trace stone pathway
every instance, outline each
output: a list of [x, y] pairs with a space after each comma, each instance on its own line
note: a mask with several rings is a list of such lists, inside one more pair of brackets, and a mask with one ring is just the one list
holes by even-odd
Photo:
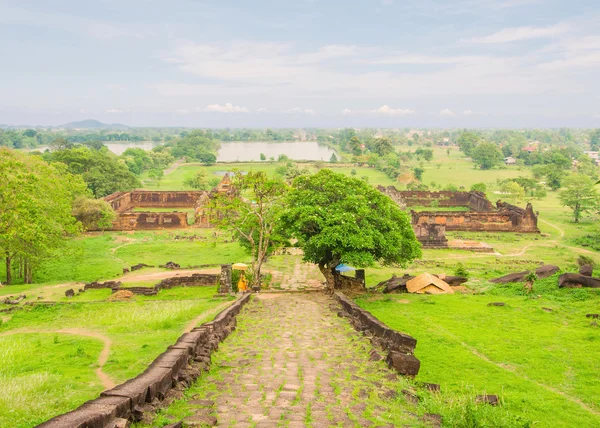
[[291, 273], [283, 273], [279, 271], [272, 271], [272, 284], [278, 284], [279, 289], [287, 291], [299, 291], [324, 290], [323, 277], [316, 265], [307, 263], [296, 263]]
[[383, 361], [373, 361], [370, 342], [351, 328], [347, 320], [337, 316], [334, 301], [322, 293], [265, 293], [252, 296], [252, 300], [239, 315], [237, 330], [221, 344], [218, 352], [214, 355], [211, 370], [200, 378], [187, 392], [188, 400], [174, 404], [157, 417], [165, 422], [184, 419], [184, 426], [225, 426], [245, 427], [414, 426], [419, 424], [409, 411], [414, 410], [401, 393], [402, 389], [409, 388], [408, 383], [388, 370]]

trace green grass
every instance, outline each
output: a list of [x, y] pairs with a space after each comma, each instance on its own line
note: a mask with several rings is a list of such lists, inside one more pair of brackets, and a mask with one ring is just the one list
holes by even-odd
[[[0, 396], [0, 426], [32, 426], [55, 415], [69, 410], [98, 395], [104, 388], [93, 370], [98, 367], [98, 356], [104, 344], [100, 339], [86, 337], [78, 334], [98, 334], [111, 340], [109, 357], [102, 370], [118, 384], [142, 372], [150, 363], [182, 334], [186, 326], [194, 326], [210, 320], [216, 315], [219, 306], [227, 304], [228, 299], [212, 298], [216, 291], [215, 287], [191, 287], [160, 291], [157, 296], [135, 296], [132, 301], [123, 302], [89, 301], [95, 299], [104, 299], [110, 295], [110, 290], [89, 290], [71, 299], [72, 304], [64, 305], [31, 307], [12, 313], [0, 325], [0, 386], [4, 392]], [[75, 334], [61, 333], [57, 330], [74, 330]], [[31, 402], [39, 411], [31, 413]]]
[[[600, 424], [600, 384], [597, 379], [600, 368], [600, 359], [593, 357], [600, 352], [600, 328], [591, 325], [585, 314], [597, 310], [600, 299], [600, 292], [588, 290], [558, 290], [556, 275], [536, 283], [532, 297], [522, 296], [522, 285], [495, 286], [488, 288], [485, 295], [441, 295], [437, 296], [399, 295], [360, 298], [358, 303], [392, 328], [411, 334], [419, 341], [415, 354], [421, 361], [421, 370], [416, 380], [442, 384], [442, 401], [428, 403], [434, 411], [448, 412], [446, 420], [451, 421], [455, 410], [449, 403], [484, 393], [500, 395], [504, 402], [502, 407], [511, 414], [530, 421], [533, 426], [596, 426]], [[508, 304], [504, 307], [488, 307], [487, 302], [502, 301]], [[543, 307], [553, 309], [547, 313]], [[591, 410], [584, 409], [581, 403]]]
[[101, 389], [93, 369], [97, 364], [98, 356], [102, 348], [102, 343], [94, 339], [66, 334], [44, 333], [24, 333], [0, 337], [0, 422], [1, 427], [28, 427], [36, 425], [53, 416], [58, 412], [70, 410], [86, 400], [94, 398]]
[[[92, 233], [66, 241], [66, 248], [64, 254], [43, 262], [34, 272], [34, 281], [38, 284], [46, 284], [64, 282], [85, 282], [112, 279], [122, 275], [122, 269], [141, 262], [155, 267], [171, 261], [178, 263], [183, 267], [212, 264], [247, 262], [250, 258], [243, 248], [235, 242], [231, 243], [231, 237], [221, 233], [218, 237], [214, 237], [214, 230], [204, 229], [179, 229], [170, 231], [149, 231]], [[32, 287], [16, 285], [0, 289], [0, 295], [15, 293], [28, 290]], [[189, 237], [193, 235], [197, 237], [194, 241], [183, 239], [175, 239], [176, 235]], [[4, 266], [0, 266], [0, 278], [4, 277]]]

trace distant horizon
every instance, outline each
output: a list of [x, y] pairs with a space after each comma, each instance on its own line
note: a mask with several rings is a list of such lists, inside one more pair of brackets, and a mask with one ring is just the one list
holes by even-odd
[[[422, 126], [406, 124], [400, 125], [378, 126], [368, 125], [318, 126], [310, 125], [274, 126], [270, 125], [258, 126], [222, 126], [200, 125], [196, 126], [190, 125], [131, 125], [127, 123], [116, 122], [110, 123], [104, 122], [94, 118], [86, 118], [88, 119], [75, 120], [61, 123], [56, 125], [23, 123], [15, 124], [5, 123], [0, 120], [0, 127], [13, 128], [45, 128], [98, 131], [124, 130], [116, 128], [110, 128], [110, 126], [122, 126], [130, 129], [149, 128], [172, 128], [195, 129], [294, 129], [306, 129], [310, 128], [325, 129], [339, 129], [344, 128], [367, 129], [410, 129], [433, 130], [459, 130], [463, 129], [476, 130], [534, 130], [538, 129], [558, 130], [563, 128], [587, 130], [600, 128], [600, 123], [596, 126], [518, 126], [511, 127], [487, 126]], [[79, 122], [85, 122], [87, 121], [97, 121], [106, 127], [100, 128], [64, 128], [64, 126]]]

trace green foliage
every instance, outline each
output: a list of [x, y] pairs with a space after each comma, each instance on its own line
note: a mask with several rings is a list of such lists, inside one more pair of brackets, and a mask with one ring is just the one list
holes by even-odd
[[590, 257], [583, 255], [579, 255], [577, 259], [577, 263], [580, 267], [583, 266], [590, 266], [594, 267], [596, 266], [596, 262]]
[[329, 162], [332, 163], [337, 163], [338, 160], [336, 155], [337, 154], [333, 153], [330, 158]]
[[505, 181], [501, 186], [501, 191], [504, 195], [505, 198], [519, 200], [523, 198], [525, 194], [525, 190], [517, 182], [513, 181]]
[[184, 158], [190, 161], [192, 160], [199, 161], [206, 165], [210, 165], [216, 163], [216, 157], [215, 152], [219, 147], [219, 143], [212, 139], [212, 135], [208, 132], [198, 130], [194, 130], [175, 140], [168, 143], [167, 146], [171, 148], [171, 154], [176, 158]]
[[55, 250], [63, 246], [65, 236], [77, 234], [81, 231], [81, 226], [72, 215], [72, 203], [75, 198], [86, 193], [85, 186], [80, 178], [68, 173], [63, 165], [50, 165], [37, 157], [7, 149], [0, 149], [0, 223], [0, 252], [6, 263], [7, 283], [11, 284], [11, 264], [13, 260], [22, 263], [25, 282], [32, 282], [32, 268], [52, 255]]
[[208, 178], [204, 170], [199, 170], [194, 176], [186, 178], [183, 182], [184, 186], [190, 188], [198, 190], [210, 190], [214, 188], [218, 184], [220, 180], [217, 178]]
[[420, 167], [415, 167], [413, 170], [414, 175], [417, 180], [422, 181], [422, 176], [425, 171], [425, 169]]
[[92, 199], [80, 196], [73, 203], [72, 214], [82, 225], [85, 230], [104, 230], [110, 228], [112, 225], [112, 221], [116, 218], [116, 214], [109, 203], [103, 200], [97, 199]]
[[260, 159], [261, 161], [265, 161], [266, 159], [266, 155], [264, 153], [260, 153]]
[[394, 151], [393, 145], [389, 139], [389, 138], [384, 137], [382, 138], [377, 138], [374, 143], [373, 146], [373, 151], [379, 155], [380, 156], [384, 156]]
[[467, 269], [465, 268], [463, 264], [459, 262], [454, 270], [454, 274], [457, 276], [460, 276], [468, 278], [469, 277], [469, 273]]
[[462, 132], [457, 141], [458, 146], [463, 153], [468, 156], [471, 156], [473, 150], [477, 147], [481, 140], [481, 138], [478, 134], [471, 132], [466, 131]]
[[573, 174], [564, 180], [565, 189], [560, 192], [559, 197], [562, 204], [570, 208], [573, 212], [573, 222], [578, 223], [582, 215], [597, 207], [599, 196], [595, 188], [592, 179], [587, 176], [579, 174]]
[[272, 178], [263, 172], [249, 172], [246, 174], [236, 173], [232, 180], [232, 188], [235, 189], [235, 194], [219, 194], [210, 202], [211, 222], [221, 229], [232, 231], [237, 237], [242, 245], [248, 249], [252, 256], [252, 275], [251, 284], [259, 284], [262, 265], [270, 253], [284, 242], [275, 228], [279, 218], [287, 188], [286, 184], [278, 178]]
[[325, 275], [330, 286], [333, 286], [330, 276], [331, 270], [341, 262], [362, 266], [369, 266], [378, 261], [384, 264], [395, 264], [404, 265], [421, 256], [420, 245], [416, 239], [408, 217], [392, 200], [364, 182], [325, 169], [314, 175], [299, 177], [294, 182], [294, 186], [287, 199], [287, 207], [282, 216], [279, 226], [281, 233], [298, 240], [298, 244], [304, 251], [304, 260], [318, 264]]
[[470, 155], [473, 160], [480, 169], [484, 170], [488, 170], [493, 168], [501, 163], [503, 159], [503, 155], [502, 153], [496, 144], [486, 142], [482, 142], [474, 148], [470, 150]]
[[118, 191], [127, 191], [140, 186], [140, 182], [129, 169], [126, 164], [119, 161], [118, 157], [107, 150], [92, 150], [86, 147], [77, 147], [60, 149], [47, 153], [43, 155], [44, 160], [54, 163], [60, 162], [66, 165], [68, 171], [72, 174], [77, 174], [81, 175], [86, 184], [95, 197], [103, 197]]
[[487, 187], [485, 183], [479, 182], [481, 183], [476, 183], [471, 186], [470, 190], [472, 191], [476, 191], [484, 193], [487, 191]]

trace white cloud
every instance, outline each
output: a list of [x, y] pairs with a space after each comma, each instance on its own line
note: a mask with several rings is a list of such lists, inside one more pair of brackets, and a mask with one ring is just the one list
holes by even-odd
[[376, 109], [370, 110], [355, 110], [345, 109], [341, 111], [343, 115], [368, 114], [372, 115], [393, 116], [402, 116], [414, 114], [414, 111], [410, 109], [393, 108], [387, 105], [384, 105]]
[[547, 27], [535, 27], [527, 26], [506, 28], [487, 36], [479, 37], [463, 40], [463, 42], [475, 44], [500, 44], [540, 38], [549, 38], [561, 35], [567, 32], [570, 27], [568, 24], [562, 23]]
[[291, 114], [301, 114], [312, 115], [316, 115], [316, 112], [313, 110], [308, 108], [304, 108], [297, 107], [290, 109], [289, 109], [285, 111], [286, 113]]
[[125, 111], [120, 109], [114, 108], [112, 108], [110, 109], [105, 110], [105, 113], [122, 113]]
[[468, 116], [472, 114], [473, 113], [472, 110], [467, 109], [469, 110], [464, 110], [463, 113], [463, 115]]
[[257, 111], [259, 113], [264, 113], [269, 111], [265, 108], [258, 108]]
[[392, 4], [394, 4], [394, 0], [381, 0], [381, 4], [384, 6], [394, 5]]
[[249, 113], [249, 110], [245, 107], [237, 106], [230, 103], [227, 103], [223, 105], [216, 104], [212, 104], [205, 107], [204, 110], [206, 112], [231, 113]]
[[440, 111], [440, 115], [446, 117], [454, 117], [457, 115], [451, 110], [446, 108]]
[[190, 110], [188, 109], [177, 109], [174, 111], [178, 114], [189, 114], [190, 112]]

